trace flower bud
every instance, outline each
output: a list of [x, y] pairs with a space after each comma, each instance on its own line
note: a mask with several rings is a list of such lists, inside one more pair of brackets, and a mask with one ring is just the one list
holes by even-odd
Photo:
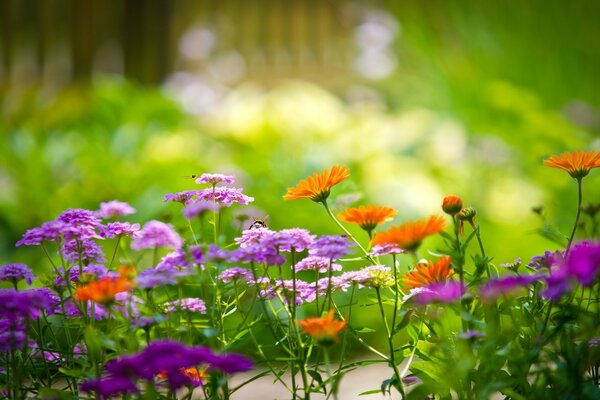
[[461, 210], [463, 206], [462, 199], [455, 195], [449, 195], [444, 198], [442, 204], [442, 210], [447, 214], [452, 216], [456, 214]]

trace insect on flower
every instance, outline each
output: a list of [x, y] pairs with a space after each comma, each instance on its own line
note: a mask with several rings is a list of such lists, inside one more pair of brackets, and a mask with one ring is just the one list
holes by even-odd
[[267, 215], [262, 218], [259, 218], [253, 217], [253, 222], [250, 226], [249, 229], [268, 228], [266, 221], [266, 220], [270, 217]]

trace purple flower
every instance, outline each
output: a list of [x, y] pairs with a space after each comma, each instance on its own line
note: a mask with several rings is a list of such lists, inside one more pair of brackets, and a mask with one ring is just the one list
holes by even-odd
[[246, 371], [252, 368], [252, 362], [243, 356], [232, 353], [226, 354], [214, 354], [210, 348], [204, 347], [189, 347], [174, 341], [163, 340], [153, 342], [140, 352], [129, 356], [123, 356], [110, 362], [105, 365], [106, 376], [97, 380], [85, 382], [82, 386], [82, 391], [93, 391], [103, 396], [109, 396], [137, 391], [136, 383], [140, 378], [152, 382], [158, 374], [166, 377], [171, 389], [175, 390], [184, 385], [194, 385], [191, 378], [182, 373], [180, 370], [201, 365], [209, 371], [219, 371], [227, 373], [232, 373]]
[[309, 249], [309, 254], [311, 255], [334, 259], [339, 259], [350, 253], [349, 249], [353, 244], [344, 236], [330, 235], [332, 236], [321, 236], [314, 241]]
[[[108, 271], [104, 265], [98, 264], [90, 264], [82, 268], [83, 274], [93, 275], [98, 278], [101, 278], [107, 275]], [[57, 292], [61, 292], [66, 290], [66, 284], [64, 279], [65, 275], [65, 270], [61, 267], [58, 268], [58, 273], [53, 282], [53, 287]], [[80, 271], [78, 267], [73, 267], [69, 269], [69, 282], [78, 282], [80, 277]]]
[[150, 268], [140, 273], [136, 278], [137, 285], [139, 288], [146, 289], [152, 288], [157, 286], [172, 285], [176, 285], [180, 277], [189, 275], [192, 271], [181, 271], [174, 268], [164, 268], [160, 269], [156, 268]]
[[135, 250], [139, 250], [147, 248], [166, 247], [166, 248], [177, 249], [181, 247], [183, 243], [182, 239], [175, 231], [171, 225], [160, 222], [160, 221], [153, 220], [146, 223], [141, 231], [139, 231], [139, 236], [132, 242], [131, 247]]
[[503, 263], [499, 264], [500, 267], [509, 269], [514, 270], [518, 269], [520, 266], [522, 261], [520, 257], [517, 257], [513, 262], [507, 263]]
[[[317, 285], [320, 293], [326, 293], [329, 291], [333, 292], [340, 291], [347, 291], [347, 289], [350, 285], [350, 283], [347, 279], [342, 276], [332, 276], [330, 280], [329, 277], [325, 277], [321, 278], [317, 281]], [[356, 272], [355, 270], [351, 272]]]
[[247, 196], [242, 193], [243, 189], [239, 188], [218, 187], [201, 190], [197, 192], [197, 196], [198, 200], [211, 201], [218, 203], [226, 207], [228, 207], [235, 203], [246, 205], [250, 202], [254, 201], [254, 198]]
[[109, 219], [121, 216], [133, 214], [137, 211], [127, 203], [115, 200], [112, 201], [100, 203], [100, 209], [93, 214], [98, 217], [105, 219]]
[[285, 258], [280, 254], [277, 251], [275, 247], [259, 245], [251, 245], [253, 246], [241, 247], [233, 251], [230, 255], [229, 260], [230, 262], [253, 263], [265, 263], [269, 265], [281, 265], [285, 262]]
[[376, 257], [383, 256], [383, 255], [400, 254], [406, 253], [406, 251], [398, 247], [397, 245], [389, 243], [385, 243], [381, 244], [377, 244], [373, 246], [371, 250], [371, 254]]
[[247, 247], [252, 245], [259, 244], [264, 237], [275, 234], [275, 232], [267, 228], [257, 228], [253, 229], [247, 229], [242, 232], [242, 236], [234, 239], [235, 242], [241, 247]]
[[84, 226], [88, 226], [92, 227], [97, 228], [101, 226], [100, 220], [96, 217], [92, 211], [83, 209], [68, 209], [59, 215], [56, 221], [61, 222], [67, 225], [77, 227]]
[[548, 251], [544, 251], [546, 252], [542, 255], [533, 257], [528, 265], [530, 267], [538, 269], [545, 268], [550, 269], [559, 262], [563, 260], [563, 252], [559, 251], [552, 252]]
[[101, 228], [100, 231], [101, 236], [108, 238], [120, 237], [124, 236], [135, 237], [136, 233], [140, 230], [140, 225], [136, 223], [132, 224], [127, 222], [112, 222]]
[[80, 259], [83, 264], [106, 262], [101, 247], [91, 240], [84, 239], [82, 240], [71, 240], [66, 243], [60, 251], [64, 257], [66, 261], [73, 264], [77, 264]]
[[411, 290], [411, 295], [414, 291], [413, 297], [416, 304], [421, 305], [426, 305], [430, 303], [452, 303], [458, 301], [465, 292], [465, 288], [459, 282], [450, 280], [450, 281], [435, 283], [419, 288]]
[[204, 263], [204, 255], [202, 250], [199, 246], [195, 245], [189, 247], [189, 250], [194, 262], [200, 265]]
[[223, 281], [224, 283], [228, 283], [235, 280], [242, 279], [248, 282], [252, 280], [253, 276], [251, 272], [246, 269], [238, 267], [233, 267], [222, 271], [219, 275], [219, 279]]
[[265, 297], [272, 298], [276, 298], [278, 292], [287, 303], [291, 302], [294, 298], [296, 305], [300, 305], [304, 302], [313, 302], [316, 298], [316, 289], [314, 285], [304, 281], [296, 279], [295, 286], [296, 291], [294, 293], [294, 281], [290, 280], [276, 281], [275, 285], [265, 291]]
[[466, 340], [479, 338], [485, 336], [485, 334], [479, 331], [473, 330], [467, 330], [467, 331], [459, 333], [456, 337], [462, 339], [468, 339]]
[[330, 269], [333, 271], [339, 271], [343, 268], [340, 264], [332, 263], [330, 258], [321, 257], [317, 256], [309, 256], [296, 263], [294, 267], [296, 272], [307, 270], [315, 271], [321, 273], [327, 273]]
[[235, 181], [235, 177], [232, 175], [227, 175], [216, 173], [205, 173], [195, 180], [196, 184], [207, 184], [216, 185], [220, 183], [227, 184], [233, 184]]
[[31, 246], [36, 246], [41, 244], [46, 241], [60, 242], [62, 235], [62, 231], [65, 226], [63, 223], [53, 221], [42, 224], [42, 226], [29, 229], [16, 244], [17, 247], [22, 245]]
[[358, 271], [348, 271], [343, 273], [339, 278], [348, 285], [356, 284], [362, 286], [366, 285], [372, 278], [372, 275], [367, 271], [360, 270]]
[[288, 252], [292, 250], [292, 248], [296, 251], [302, 251], [308, 248], [313, 242], [315, 238], [315, 235], [310, 234], [310, 232], [304, 229], [298, 228], [292, 228], [279, 231], [263, 236], [260, 241], [261, 246]]
[[129, 377], [125, 376], [118, 377], [110, 376], [101, 379], [85, 381], [80, 387], [81, 391], [86, 392], [95, 392], [103, 399], [107, 399], [114, 396], [132, 393], [130, 394], [138, 393], [138, 389], [134, 381], [132, 381]]
[[196, 298], [185, 298], [172, 301], [165, 304], [165, 310], [170, 313], [174, 312], [178, 310], [187, 310], [191, 312], [206, 313], [206, 307], [205, 303], [202, 299]]
[[190, 268], [190, 263], [186, 260], [186, 255], [182, 249], [177, 249], [177, 250], [169, 253], [162, 258], [160, 263], [156, 267], [156, 269], [162, 269], [185, 268]]
[[505, 276], [497, 279], [491, 280], [481, 287], [479, 291], [481, 296], [484, 301], [492, 301], [501, 296], [513, 294], [520, 289], [524, 288], [535, 282], [541, 278], [541, 275], [520, 275], [516, 276]]
[[219, 210], [219, 204], [217, 203], [206, 201], [198, 201], [187, 204], [182, 210], [182, 213], [186, 219], [191, 220], [205, 212], [215, 212]]
[[32, 272], [30, 268], [24, 264], [16, 263], [14, 264], [7, 264], [0, 267], [0, 281], [9, 281], [16, 285], [20, 280], [25, 279], [28, 285], [31, 285], [33, 280], [36, 276]]
[[198, 191], [194, 190], [188, 190], [190, 191], [185, 191], [176, 193], [172, 193], [166, 194], [163, 200], [163, 202], [173, 201], [174, 202], [178, 202], [184, 204], [188, 204], [191, 200], [193, 198], [197, 195]]
[[583, 241], [574, 245], [569, 252], [566, 262], [566, 267], [570, 275], [572, 276], [580, 283], [584, 286], [589, 286], [593, 285], [600, 270], [600, 242], [595, 243], [587, 241]]
[[228, 260], [231, 254], [229, 251], [222, 249], [219, 246], [212, 244], [208, 246], [208, 250], [206, 256], [208, 259], [218, 263]]

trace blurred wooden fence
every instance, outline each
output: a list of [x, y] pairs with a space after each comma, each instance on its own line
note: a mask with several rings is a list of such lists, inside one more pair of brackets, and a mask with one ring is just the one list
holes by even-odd
[[89, 81], [95, 73], [117, 73], [142, 83], [153, 84], [161, 81], [172, 71], [189, 67], [180, 55], [178, 48], [181, 37], [192, 26], [202, 26], [212, 30], [217, 38], [216, 45], [208, 59], [226, 51], [234, 51], [244, 59], [245, 77], [264, 79], [299, 77], [323, 80], [334, 79], [347, 73], [353, 22], [351, 14], [347, 13], [348, 2], [339, 0], [127, 0], [0, 0], [1, 67], [0, 76], [2, 82], [38, 80]]

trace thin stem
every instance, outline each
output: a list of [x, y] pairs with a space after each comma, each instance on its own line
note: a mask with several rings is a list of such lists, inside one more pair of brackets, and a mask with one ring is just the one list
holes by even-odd
[[190, 220], [189, 219], [187, 220], [189, 228], [192, 234], [193, 239], [196, 245], [198, 245], [199, 244]]
[[576, 217], [574, 225], [566, 248], [565, 255], [567, 255], [569, 251], [579, 223], [580, 213], [581, 215], [582, 195], [582, 178], [577, 178], [578, 190], [578, 200]]
[[108, 268], [110, 270], [112, 266], [119, 248], [120, 243], [121, 239], [121, 236], [118, 236], [117, 239], [113, 253]]
[[334, 400], [338, 400], [337, 393], [337, 388], [335, 388], [334, 375], [331, 369], [331, 364], [329, 354], [329, 349], [326, 347], [323, 348], [324, 361], [326, 368], [331, 387], [330, 392], [326, 399], [328, 399], [331, 394], [333, 394], [333, 396]]
[[346, 229], [334, 215], [327, 204], [326, 199], [322, 202], [328, 214], [333, 220], [344, 232], [347, 236], [349, 238], [358, 246], [365, 255], [368, 260], [374, 264], [376, 264], [376, 261], [369, 253], [353, 235]]
[[389, 359], [389, 363], [392, 368], [394, 372], [396, 382], [394, 385], [402, 395], [402, 398], [404, 398], [404, 391], [401, 379], [402, 379], [395, 361], [395, 352], [392, 337], [392, 332], [389, 327], [385, 314], [382, 301], [380, 292], [380, 288], [375, 288], [376, 293], [380, 312], [381, 316], [383, 320], [386, 331], [390, 353]]

